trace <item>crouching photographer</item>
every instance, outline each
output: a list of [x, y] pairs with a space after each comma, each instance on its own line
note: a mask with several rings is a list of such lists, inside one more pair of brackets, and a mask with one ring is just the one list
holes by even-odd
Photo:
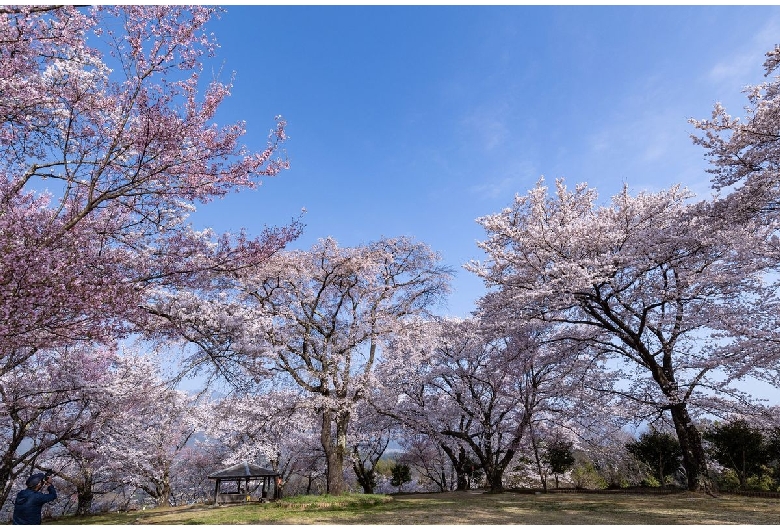
[[[13, 524], [18, 525], [41, 525], [41, 510], [45, 503], [55, 500], [57, 495], [50, 476], [42, 473], [37, 473], [32, 475], [27, 479], [26, 484], [27, 488], [19, 492], [16, 497], [14, 504], [13, 519]], [[44, 488], [47, 488], [47, 493], [42, 492]]]

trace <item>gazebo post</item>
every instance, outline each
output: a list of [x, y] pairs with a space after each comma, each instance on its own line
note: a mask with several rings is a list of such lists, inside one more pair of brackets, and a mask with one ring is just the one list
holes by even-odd
[[217, 503], [218, 493], [220, 489], [220, 485], [221, 479], [217, 478], [214, 493], [214, 505], [218, 504]]

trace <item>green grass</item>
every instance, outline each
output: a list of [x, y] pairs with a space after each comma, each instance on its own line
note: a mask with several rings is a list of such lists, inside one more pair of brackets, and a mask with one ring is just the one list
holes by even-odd
[[728, 495], [713, 498], [703, 494], [683, 493], [663, 495], [613, 494], [553, 494], [535, 495], [511, 493], [492, 495], [475, 492], [454, 492], [438, 494], [415, 494], [394, 496], [353, 494], [340, 497], [324, 496], [308, 496], [285, 499], [277, 503], [240, 505], [218, 507], [199, 505], [84, 517], [66, 517], [46, 522], [52, 524], [209, 524], [216, 525], [245, 524], [623, 524], [780, 524], [780, 499], [751, 498]]

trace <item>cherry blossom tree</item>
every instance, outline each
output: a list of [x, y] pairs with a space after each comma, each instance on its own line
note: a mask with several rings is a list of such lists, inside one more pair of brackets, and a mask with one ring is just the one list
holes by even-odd
[[196, 232], [184, 221], [195, 205], [236, 190], [255, 187], [259, 177], [275, 175], [288, 165], [279, 155], [279, 144], [285, 140], [284, 121], [279, 118], [266, 146], [255, 152], [241, 145], [245, 124], [215, 125], [218, 108], [230, 92], [230, 84], [202, 79], [202, 58], [212, 54], [216, 44], [205, 28], [215, 9], [205, 7], [137, 6], [77, 8], [72, 6], [6, 6], [0, 18], [0, 243], [4, 258], [0, 266], [0, 372], [12, 369], [40, 350], [70, 345], [75, 341], [108, 340], [148, 325], [142, 308], [150, 287], [169, 288], [204, 280], [202, 272], [231, 270], [260, 262], [298, 234], [298, 224], [267, 231], [254, 239], [242, 234], [217, 238], [209, 231]]
[[[461, 490], [468, 489], [467, 473], [463, 468], [459, 474], [455, 470], [451, 458], [437, 439], [432, 436], [415, 432], [407, 432], [401, 438], [399, 442], [404, 451], [404, 459], [420, 477], [435, 485], [438, 491], [442, 492], [449, 491], [457, 486]], [[458, 453], [461, 451], [454, 451], [450, 449], [450, 453]], [[465, 448], [463, 454], [465, 460]]]
[[490, 303], [513, 312], [521, 322], [528, 319], [553, 324], [559, 337], [585, 345], [592, 359], [617, 358], [626, 366], [617, 372], [629, 385], [614, 389], [637, 409], [671, 415], [681, 447], [689, 488], [698, 489], [706, 472], [706, 461], [699, 432], [691, 412], [722, 413], [742, 398], [731, 383], [757, 365], [765, 351], [747, 348], [740, 341], [741, 332], [767, 292], [761, 278], [763, 264], [753, 251], [766, 241], [766, 230], [759, 223], [713, 224], [710, 203], [690, 203], [691, 194], [679, 187], [631, 196], [625, 187], [608, 206], [596, 206], [597, 193], [583, 184], [570, 191], [558, 180], [552, 197], [542, 181], [525, 196], [517, 196], [512, 207], [478, 220], [491, 237], [480, 244], [490, 258], [486, 264], [472, 263], [467, 267], [481, 276], [492, 290]]
[[274, 265], [281, 268], [263, 271], [251, 294], [257, 304], [273, 315], [278, 324], [267, 330], [264, 339], [275, 349], [274, 368], [290, 377], [301, 389], [318, 398], [322, 424], [321, 441], [328, 463], [328, 492], [338, 494], [344, 492], [343, 469], [348, 454], [347, 439], [353, 407], [365, 397], [368, 383], [383, 342], [388, 340], [408, 318], [423, 314], [447, 292], [448, 270], [437, 263], [439, 259], [426, 245], [405, 238], [381, 239], [362, 247], [340, 249], [332, 238], [324, 240], [308, 252], [284, 254]]
[[106, 375], [113, 359], [113, 350], [101, 349], [86, 355], [79, 346], [38, 353], [20, 365], [0, 376], [0, 437], [2, 450], [0, 457], [0, 504], [5, 504], [16, 477], [37, 468], [39, 463], [45, 460], [47, 453], [60, 444], [77, 439], [90, 429], [96, 420], [95, 410], [91, 405], [92, 401], [105, 390], [107, 381]]
[[[154, 450], [147, 445], [155, 430], [160, 430], [159, 423], [146, 423], [128, 419], [127, 414], [135, 415], [144, 411], [159, 411], [157, 419], [162, 422], [164, 417], [178, 414], [191, 420], [197, 415], [194, 407], [170, 410], [172, 391], [168, 388], [158, 365], [148, 353], [125, 350], [114, 352], [99, 379], [93, 380], [93, 388], [84, 406], [91, 420], [78, 431], [63, 439], [38, 459], [38, 468], [49, 472], [70, 484], [77, 500], [76, 514], [89, 513], [96, 507], [104, 506], [103, 499], [137, 489], [150, 489], [147, 485], [150, 455]], [[171, 485], [175, 483], [172, 470], [169, 474]], [[174, 465], [179, 453], [174, 453]], [[143, 469], [144, 473], [136, 473], [136, 469]], [[170, 442], [175, 436], [169, 432]]]
[[384, 454], [391, 440], [395, 438], [397, 431], [397, 424], [390, 417], [380, 414], [366, 401], [361, 401], [357, 406], [353, 414], [353, 427], [348, 438], [348, 445], [351, 449], [350, 456], [353, 471], [359, 485], [363, 488], [363, 492], [369, 494], [373, 493], [376, 486], [376, 476], [377, 464]]
[[626, 487], [632, 485], [640, 485], [647, 476], [646, 470], [631, 454], [626, 447], [629, 443], [636, 441], [634, 435], [623, 429], [607, 424], [601, 429], [594, 427], [578, 444], [579, 448], [575, 453], [575, 468], [570, 475], [576, 487]]
[[204, 424], [204, 440], [195, 442], [200, 451], [214, 455], [215, 464], [210, 472], [222, 467], [244, 462], [254, 462], [280, 473], [285, 488], [289, 487], [288, 491], [299, 491], [295, 482], [307, 481], [302, 490], [309, 494], [315, 480], [324, 476], [324, 455], [321, 449], [317, 415], [306, 395], [289, 388], [267, 388], [260, 392], [244, 395], [232, 394], [225, 396], [214, 403], [206, 413]]
[[[0, 376], [3, 380], [3, 415], [9, 416], [8, 453], [0, 478], [7, 496], [11, 478], [50, 448], [57, 446], [87, 454], [90, 441], [78, 447], [95, 418], [96, 399], [87, 407], [83, 389], [94, 389], [99, 379], [91, 366], [105, 362], [99, 344], [110, 344], [128, 334], [154, 330], [160, 324], [147, 308], [159, 293], [212, 282], [214, 275], [257, 265], [299, 234], [299, 224], [267, 229], [256, 237], [194, 231], [185, 219], [196, 206], [236, 190], [256, 187], [261, 177], [276, 175], [288, 166], [278, 148], [285, 139], [285, 121], [278, 117], [267, 144], [254, 151], [242, 145], [245, 123], [217, 126], [218, 109], [231, 90], [230, 84], [202, 79], [202, 62], [217, 46], [205, 28], [215, 9], [203, 7], [161, 6], [88, 7], [58, 6], [8, 6], [0, 8], [0, 250], [4, 257], [0, 266]], [[63, 352], [86, 357], [66, 364], [86, 378], [79, 385], [70, 372], [47, 389], [37, 388], [51, 378]]]
[[761, 298], [761, 309], [754, 311], [754, 321], [739, 328], [744, 349], [762, 352], [762, 357], [755, 359], [755, 365], [762, 369], [752, 374], [780, 387], [780, 375], [776, 369], [780, 343], [776, 330], [779, 324], [777, 268], [780, 261], [780, 240], [777, 233], [780, 194], [780, 80], [777, 70], [780, 57], [780, 45], [767, 52], [764, 64], [766, 81], [757, 85], [747, 86], [744, 90], [747, 100], [743, 117], [732, 117], [720, 102], [715, 105], [710, 119], [689, 120], [698, 131], [692, 137], [695, 143], [703, 147], [711, 165], [707, 171], [712, 175], [712, 185], [721, 195], [715, 203], [713, 214], [721, 223], [730, 224], [736, 223], [761, 224], [766, 238], [764, 244], [755, 246], [756, 261], [765, 260], [769, 269], [765, 278], [767, 288]]
[[179, 292], [159, 300], [153, 311], [169, 320], [173, 334], [189, 338], [198, 349], [189, 362], [194, 366], [208, 366], [222, 376], [246, 388], [269, 377], [286, 382], [304, 393], [319, 415], [321, 443], [328, 465], [328, 492], [334, 494], [345, 492], [344, 466], [349, 456], [347, 437], [355, 406], [365, 399], [373, 370], [384, 344], [410, 318], [425, 314], [448, 290], [449, 269], [439, 264], [439, 257], [426, 245], [404, 237], [383, 239], [361, 246], [341, 249], [333, 238], [323, 239], [310, 250], [280, 252], [261, 265], [238, 276], [206, 294]]
[[159, 377], [159, 369], [151, 359], [139, 356], [122, 365], [115, 375], [116, 386], [109, 390], [114, 408], [101, 425], [100, 438], [98, 448], [105, 471], [120, 477], [121, 484], [138, 488], [147, 493], [159, 505], [165, 505], [171, 500], [173, 479], [172, 470], [176, 461], [195, 433], [202, 429], [204, 412], [198, 403], [198, 397], [168, 387], [167, 383]]
[[765, 54], [767, 58], [763, 65], [768, 81], [744, 88], [747, 99], [744, 118], [732, 117], [719, 102], [715, 105], [710, 119], [701, 120], [691, 119], [691, 123], [700, 131], [700, 135], [692, 135], [694, 142], [706, 149], [706, 155], [713, 165], [708, 171], [713, 175], [713, 186], [719, 190], [729, 190], [729, 213], [733, 222], [762, 213], [776, 212], [780, 191], [780, 81], [776, 71], [780, 63], [780, 44]]
[[533, 423], [564, 395], [565, 374], [576, 364], [574, 358], [564, 363], [559, 351], [541, 346], [538, 339], [539, 332], [532, 327], [500, 332], [495, 323], [484, 325], [475, 318], [467, 320], [445, 319], [438, 322], [428, 322], [414, 328], [408, 327], [406, 338], [393, 342], [394, 351], [380, 373], [387, 386], [396, 388], [396, 404], [388, 403], [382, 411], [396, 417], [408, 427], [431, 436], [451, 438], [459, 444], [441, 444], [455, 464], [459, 459], [460, 448], [467, 448], [485, 472], [491, 492], [503, 491], [503, 473], [531, 431]]

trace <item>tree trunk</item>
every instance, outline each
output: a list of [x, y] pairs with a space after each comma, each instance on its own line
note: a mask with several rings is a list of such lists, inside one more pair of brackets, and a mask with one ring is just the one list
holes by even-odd
[[169, 505], [171, 496], [171, 489], [170, 484], [164, 484], [160, 492], [160, 495], [157, 500], [157, 507], [164, 507]]
[[530, 429], [531, 438], [532, 446], [537, 467], [537, 470], [539, 474], [543, 490], [546, 494], [548, 491], [546, 477], [543, 469], [541, 460], [538, 449], [538, 445], [534, 434], [532, 429]]
[[172, 493], [172, 489], [170, 479], [170, 472], [166, 468], [161, 479], [155, 484], [156, 494], [156, 502], [158, 507], [164, 507], [169, 505]]
[[20, 419], [18, 414], [15, 409], [9, 412], [13, 422], [12, 435], [0, 456], [0, 507], [6, 504], [19, 471], [14, 472], [17, 467], [24, 463], [22, 456], [32, 456], [33, 463], [37, 457], [34, 455], [32, 450], [26, 455], [18, 455], [17, 452], [27, 434], [27, 426]]
[[87, 515], [91, 513], [91, 506], [94, 498], [94, 494], [92, 486], [92, 474], [86, 471], [83, 475], [83, 481], [77, 487], [77, 502], [76, 515]]
[[[347, 451], [346, 437], [349, 418], [349, 413], [340, 412], [334, 421], [333, 411], [325, 410], [322, 417], [321, 443], [326, 456], [327, 466], [327, 493], [334, 495], [342, 495], [346, 490], [343, 474], [344, 464]], [[335, 428], [335, 444], [333, 437]]]
[[686, 405], [683, 403], [671, 406], [671, 414], [682, 452], [683, 462], [687, 477], [688, 489], [692, 491], [697, 491], [703, 488], [707, 470], [706, 463], [706, 458], [703, 447], [701, 435], [688, 414]]
[[503, 477], [504, 467], [500, 465], [493, 465], [488, 473], [486, 469], [486, 474], [488, 478], [489, 484], [489, 489], [490, 493], [502, 493], [505, 491], [503, 485]]
[[91, 507], [94, 497], [91, 487], [86, 490], [79, 489], [77, 493], [77, 506], [75, 515], [79, 516], [91, 514]]
[[467, 468], [468, 461], [465, 450], [462, 446], [460, 447], [457, 456], [449, 446], [442, 444], [440, 445], [449, 458], [452, 464], [456, 474], [456, 491], [465, 491], [470, 489], [469, 478], [469, 474]]
[[470, 485], [469, 476], [462, 467], [459, 469], [456, 468], [456, 491], [466, 491], [470, 489]]
[[497, 454], [492, 449], [492, 444], [486, 443], [484, 449], [476, 448], [472, 445], [472, 449], [481, 449], [477, 453], [486, 476], [490, 493], [502, 493], [505, 491], [503, 485], [503, 474], [507, 466], [511, 461], [516, 451], [510, 448], [504, 453], [503, 457], [499, 459]]
[[0, 467], [0, 506], [5, 505], [16, 477], [12, 472], [13, 466], [4, 462]]
[[375, 473], [373, 468], [367, 469], [364, 462], [360, 458], [357, 448], [353, 448], [353, 471], [355, 472], [356, 478], [360, 486], [362, 487], [365, 494], [374, 494], [373, 488], [375, 479]]
[[747, 474], [746, 457], [744, 449], [742, 452], [741, 468], [738, 472], [739, 479], [740, 483], [740, 489], [744, 490], [747, 489]]

